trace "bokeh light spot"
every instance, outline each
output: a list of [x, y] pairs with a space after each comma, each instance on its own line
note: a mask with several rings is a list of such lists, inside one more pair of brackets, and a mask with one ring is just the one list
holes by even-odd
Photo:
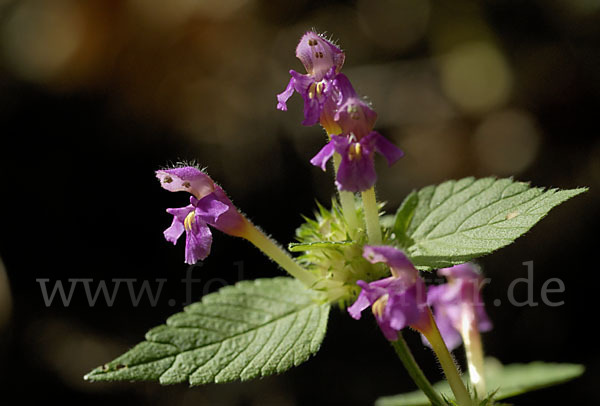
[[440, 59], [440, 66], [442, 85], [447, 96], [466, 112], [471, 113], [481, 113], [502, 105], [507, 102], [511, 92], [512, 82], [512, 75], [500, 50], [490, 43], [482, 42], [469, 42], [456, 47]]
[[520, 173], [529, 167], [536, 157], [540, 143], [540, 135], [534, 120], [530, 114], [524, 111], [514, 110], [505, 110], [488, 115], [481, 123], [475, 131], [474, 136], [474, 142], [475, 154], [484, 172], [499, 175], [510, 175]]
[[85, 27], [84, 17], [80, 9], [73, 1], [59, 0], [49, 2], [28, 0], [18, 4], [4, 25], [2, 35], [2, 42], [7, 63], [14, 73], [27, 80], [42, 82], [52, 78], [64, 69], [81, 44]]

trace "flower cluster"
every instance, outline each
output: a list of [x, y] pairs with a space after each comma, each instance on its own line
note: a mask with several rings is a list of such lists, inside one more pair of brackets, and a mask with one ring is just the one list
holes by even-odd
[[[461, 335], [466, 322], [467, 330], [489, 331], [492, 326], [483, 306], [480, 291], [482, 278], [474, 266], [468, 263], [448, 268], [440, 269], [438, 273], [448, 278], [449, 283], [427, 288], [414, 266], [402, 251], [390, 246], [372, 246], [364, 245], [363, 256], [371, 263], [385, 263], [390, 269], [392, 276], [369, 283], [360, 280], [356, 283], [363, 289], [358, 298], [347, 310], [353, 318], [360, 319], [362, 311], [370, 306], [384, 336], [391, 341], [397, 340], [399, 331], [408, 326], [424, 333], [431, 329], [429, 305], [434, 307], [434, 319], [447, 347], [451, 350], [459, 346], [462, 342]], [[429, 345], [427, 339], [423, 336], [424, 343]]]
[[[298, 258], [300, 266], [289, 257], [277, 254], [272, 241], [252, 225], [238, 210], [224, 192], [204, 171], [192, 166], [181, 166], [157, 171], [156, 175], [164, 189], [174, 192], [183, 191], [190, 193], [190, 203], [183, 207], [166, 209], [173, 217], [171, 226], [164, 231], [165, 240], [175, 244], [182, 235], [186, 233], [185, 262], [191, 265], [209, 256], [212, 242], [210, 226], [231, 235], [246, 238], [267, 253], [294, 276], [304, 275], [314, 289], [326, 291], [328, 299], [344, 302], [358, 295], [356, 300], [347, 310], [353, 318], [359, 319], [363, 310], [370, 306], [384, 335], [391, 341], [396, 340], [401, 329], [410, 326], [422, 332], [430, 331], [433, 321], [430, 306], [434, 308], [435, 319], [444, 340], [451, 349], [460, 344], [466, 321], [474, 329], [486, 331], [492, 327], [482, 306], [479, 290], [481, 277], [473, 266], [465, 264], [439, 270], [439, 274], [448, 277], [448, 284], [427, 288], [417, 270], [403, 252], [389, 245], [366, 245], [365, 234], [352, 241], [341, 207], [334, 202], [331, 212], [321, 207], [316, 219], [299, 228], [296, 235], [301, 246], [310, 247], [304, 255]], [[329, 41], [313, 32], [308, 32], [302, 38], [295, 52], [306, 68], [306, 75], [291, 71], [291, 78], [286, 90], [277, 97], [279, 109], [286, 110], [286, 102], [295, 91], [304, 98], [304, 125], [323, 124], [331, 139], [310, 162], [324, 170], [327, 162], [337, 153], [340, 157], [336, 181], [338, 189], [356, 192], [372, 188], [376, 178], [373, 161], [374, 151], [383, 155], [391, 165], [403, 155], [401, 151], [373, 129], [377, 115], [367, 104], [358, 97], [348, 78], [340, 72], [345, 58], [344, 53]], [[362, 208], [355, 213], [359, 221], [364, 221]], [[391, 277], [384, 277], [387, 271], [383, 263], [390, 269]]]
[[376, 174], [373, 161], [375, 151], [384, 156], [390, 166], [403, 156], [402, 151], [373, 129], [377, 115], [357, 94], [346, 75], [340, 73], [345, 59], [344, 53], [328, 40], [313, 32], [307, 32], [301, 39], [296, 49], [296, 55], [305, 67], [307, 74], [302, 74], [290, 69], [291, 80], [285, 90], [277, 96], [277, 109], [287, 110], [286, 102], [296, 91], [304, 100], [304, 125], [313, 125], [320, 122], [330, 136], [330, 140], [313, 158], [310, 162], [324, 170], [327, 162], [337, 153], [341, 158], [336, 177], [336, 184], [339, 190], [358, 192], [370, 189], [376, 181]]

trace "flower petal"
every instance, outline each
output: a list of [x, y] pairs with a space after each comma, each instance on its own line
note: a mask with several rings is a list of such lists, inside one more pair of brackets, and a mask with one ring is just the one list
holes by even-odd
[[425, 286], [421, 279], [419, 283], [415, 283], [403, 290], [390, 289], [388, 293], [389, 297], [384, 310], [382, 314], [376, 316], [379, 326], [387, 339], [393, 341], [397, 339], [397, 333], [405, 327], [422, 324], [424, 319], [429, 317], [426, 303], [424, 300], [424, 292]]
[[344, 134], [353, 134], [359, 140], [371, 133], [377, 117], [377, 113], [370, 108], [365, 102], [358, 97], [349, 80], [344, 74], [339, 74], [335, 77], [334, 86], [341, 96], [338, 102], [338, 108], [334, 118], [340, 126]]
[[186, 166], [185, 167], [181, 167], [156, 171], [156, 176], [160, 181], [163, 188], [171, 192], [184, 191], [191, 193], [198, 199], [199, 199], [213, 192], [215, 188], [214, 181], [206, 174], [196, 167]]
[[[316, 90], [317, 84], [313, 77], [309, 75], [303, 75], [293, 70], [290, 70], [294, 84], [295, 91], [301, 95], [304, 101], [304, 119], [302, 125], [309, 126], [316, 124], [318, 121], [326, 99], [324, 93], [317, 95]], [[321, 85], [323, 90], [325, 90], [327, 86]]]
[[191, 230], [186, 233], [185, 262], [188, 264], [192, 265], [199, 261], [204, 259], [209, 255], [212, 242], [212, 235], [207, 225], [201, 219], [197, 218], [192, 225]]
[[370, 189], [375, 184], [376, 178], [376, 173], [372, 159], [364, 158], [352, 162], [347, 159], [342, 158], [336, 179], [336, 185], [339, 190], [357, 193]]
[[335, 151], [334, 142], [330, 140], [310, 161], [310, 163], [315, 166], [320, 167], [324, 171], [326, 171], [326, 164], [332, 157]]
[[210, 224], [221, 231], [234, 236], [243, 236], [246, 230], [247, 222], [244, 217], [237, 209], [220, 186], [217, 185], [214, 194], [217, 199], [222, 203], [228, 206], [228, 210], [225, 212], [219, 215], [215, 222]]
[[418, 276], [418, 272], [414, 266], [403, 252], [395, 247], [383, 245], [379, 246], [371, 246], [367, 245], [363, 247], [363, 257], [372, 263], [377, 263], [382, 262], [386, 264], [390, 267], [395, 278], [400, 280], [404, 280], [406, 285], [413, 284]]
[[384, 157], [387, 161], [389, 166], [391, 166], [401, 158], [404, 156], [404, 152], [384, 137], [378, 133], [374, 133], [378, 135], [374, 139], [375, 150]]
[[336, 184], [340, 190], [358, 192], [366, 190], [373, 186], [376, 180], [376, 174], [372, 157], [373, 153], [372, 146], [362, 140], [358, 142], [351, 141], [349, 137], [336, 135], [331, 137], [334, 142], [335, 149], [341, 156], [341, 160], [336, 179]]
[[287, 100], [291, 97], [294, 92], [295, 78], [292, 76], [285, 90], [281, 93], [277, 95], [277, 102], [278, 100], [277, 108], [278, 110], [287, 111]]
[[168, 211], [166, 212], [172, 215], [176, 218], [183, 224], [184, 221], [190, 212], [194, 211], [194, 207], [191, 203], [190, 205], [180, 208], [169, 208], [165, 211]]
[[389, 319], [380, 317], [376, 317], [377, 323], [385, 337], [390, 341], [396, 341], [398, 338], [398, 332], [402, 329], [397, 329], [391, 325], [391, 323]]
[[308, 73], [314, 77], [316, 81], [320, 81], [332, 67], [339, 71], [344, 63], [345, 55], [340, 49], [329, 41], [314, 32], [308, 31], [301, 39], [296, 49], [296, 55], [300, 60]]
[[359, 295], [356, 301], [352, 305], [347, 308], [347, 310], [351, 317], [357, 320], [361, 318], [362, 311], [369, 307], [371, 304], [364, 290], [359, 294]]
[[184, 231], [184, 223], [180, 220], [179, 220], [178, 216], [174, 216], [171, 226], [166, 229], [163, 233], [166, 240], [174, 244], [175, 244]]
[[219, 200], [215, 193], [212, 193], [192, 203], [196, 209], [196, 215], [206, 222], [210, 224], [215, 224], [221, 215], [229, 210], [229, 206]]
[[357, 283], [362, 289], [358, 298], [354, 304], [347, 309], [353, 318], [359, 319], [363, 310], [371, 305], [379, 326], [386, 338], [391, 341], [398, 340], [398, 331], [407, 326], [417, 327], [429, 323], [429, 311], [426, 300], [426, 289], [424, 281], [419, 277], [416, 270], [408, 260], [402, 252], [392, 247], [384, 246], [364, 246], [363, 256], [372, 263], [385, 262], [390, 258], [390, 262], [403, 267], [412, 269], [415, 273], [407, 278], [394, 276], [375, 281], [370, 283], [360, 280]]
[[475, 265], [471, 263], [462, 263], [464, 264], [456, 265], [451, 267], [439, 269], [437, 272], [439, 274], [445, 276], [449, 278], [474, 279], [478, 279], [481, 277], [481, 273], [479, 269]]
[[334, 81], [334, 85], [338, 92], [339, 92], [340, 98], [337, 100], [339, 105], [343, 104], [344, 101], [350, 98], [356, 98], [357, 94], [350, 81], [348, 77], [344, 74], [340, 73], [340, 74], [336, 75]]
[[486, 312], [484, 307], [482, 303], [481, 305], [475, 305], [475, 311], [477, 319], [478, 326], [478, 330], [482, 332], [486, 332], [492, 330], [493, 325]]
[[478, 268], [473, 264], [468, 263], [438, 270], [438, 274], [446, 276], [449, 282], [445, 284], [429, 288], [428, 303], [433, 306], [436, 322], [448, 346], [454, 348], [461, 343], [460, 330], [465, 317], [469, 323], [473, 323], [473, 317], [476, 317], [478, 331], [489, 331], [493, 326], [485, 311], [480, 291], [482, 278]]

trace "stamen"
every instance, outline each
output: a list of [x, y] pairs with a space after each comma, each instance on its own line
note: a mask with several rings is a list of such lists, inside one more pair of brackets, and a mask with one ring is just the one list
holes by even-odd
[[375, 301], [371, 306], [373, 314], [377, 317], [381, 318], [382, 317], [389, 298], [389, 294], [385, 294]]
[[348, 156], [350, 160], [354, 160], [360, 157], [361, 155], [361, 144], [358, 142], [354, 142], [356, 143], [351, 144], [348, 151]]
[[186, 217], [184, 220], [184, 227], [186, 231], [191, 231], [193, 223], [195, 222], [195, 211], [191, 211]]
[[313, 99], [315, 96], [316, 83], [315, 85], [314, 81], [310, 86], [308, 90], [308, 95], [309, 99]]
[[324, 87], [324, 84], [322, 80], [321, 82], [317, 83], [316, 88], [316, 92], [318, 96], [322, 95]]

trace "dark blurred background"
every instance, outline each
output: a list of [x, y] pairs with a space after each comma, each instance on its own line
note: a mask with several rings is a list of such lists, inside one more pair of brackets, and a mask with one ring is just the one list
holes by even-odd
[[[492, 282], [485, 293], [495, 330], [483, 337], [488, 353], [507, 363], [536, 360], [584, 363], [587, 373], [574, 382], [517, 398], [516, 404], [594, 404], [600, 370], [600, 357], [593, 328], [598, 318], [596, 266], [591, 262], [597, 247], [600, 176], [599, 102], [600, 94], [600, 0], [478, 1], [388, 0], [384, 1], [150, 0], [20, 0], [0, 0], [0, 167], [3, 186], [0, 204], [0, 313], [0, 384], [3, 405], [66, 400], [92, 405], [121, 404], [160, 405], [369, 405], [378, 397], [415, 389], [370, 316], [357, 323], [335, 308], [330, 318], [330, 329], [317, 356], [285, 374], [254, 381], [192, 388], [144, 383], [91, 384], [82, 380], [83, 374], [117, 356], [143, 339], [144, 332], [182, 309], [186, 296], [180, 280], [186, 275], [182, 243], [175, 247], [163, 240], [162, 231], [171, 221], [164, 208], [185, 206], [186, 196], [161, 191], [152, 171], [177, 160], [196, 160], [221, 184], [239, 207], [283, 244], [292, 240], [302, 214], [311, 214], [315, 198], [327, 204], [334, 191], [331, 177], [308, 163], [326, 140], [319, 127], [303, 128], [301, 99], [294, 95], [287, 113], [275, 110], [275, 95], [285, 89], [289, 69], [303, 70], [293, 53], [299, 37], [311, 27], [334, 36], [347, 53], [344, 71], [379, 113], [377, 129], [406, 151], [406, 157], [391, 169], [379, 166], [378, 194], [391, 213], [411, 189], [463, 176], [514, 176], [538, 186], [569, 188], [588, 185], [591, 191], [559, 207], [517, 243], [480, 261]], [[204, 282], [194, 285], [194, 299], [235, 280], [281, 275], [281, 271], [243, 241], [215, 233], [212, 255], [191, 274]], [[117, 278], [145, 280], [167, 279], [155, 308], [144, 299], [135, 307], [124, 289], [111, 307], [102, 300], [90, 307], [80, 285], [68, 307], [57, 299], [47, 308], [42, 297], [39, 278], [68, 283], [68, 278], [92, 278], [95, 282]], [[563, 307], [492, 305], [495, 299], [503, 299], [512, 280], [527, 275], [523, 262], [533, 260], [536, 301], [545, 279], [562, 278], [566, 292], [550, 298], [565, 301]], [[415, 333], [406, 334], [430, 378], [440, 379], [439, 369]], [[520, 285], [516, 297], [526, 297], [526, 286]]]

